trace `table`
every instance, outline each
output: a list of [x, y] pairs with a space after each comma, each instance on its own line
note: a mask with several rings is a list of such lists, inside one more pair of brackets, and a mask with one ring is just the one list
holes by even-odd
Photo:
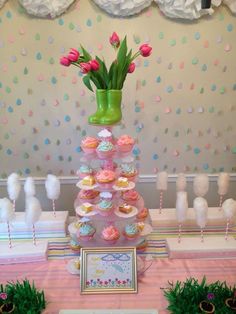
[[178, 280], [184, 281], [191, 276], [200, 279], [205, 275], [208, 283], [218, 280], [225, 281], [230, 285], [236, 284], [236, 260], [170, 260], [167, 258], [155, 258], [151, 266], [139, 279], [138, 294], [90, 295], [80, 295], [79, 284], [79, 277], [68, 273], [65, 267], [69, 259], [51, 260], [44, 262], [27, 264], [5, 265], [0, 266], [0, 282], [5, 283], [12, 280], [21, 280], [26, 278], [32, 281], [34, 280], [35, 284], [38, 289], [44, 289], [46, 298], [48, 305], [44, 314], [58, 314], [59, 309], [94, 308], [100, 309], [105, 308], [109, 309], [114, 308], [154, 308], [158, 309], [160, 314], [169, 313], [166, 311], [167, 303], [163, 295], [163, 288], [168, 286], [167, 280], [176, 282]]

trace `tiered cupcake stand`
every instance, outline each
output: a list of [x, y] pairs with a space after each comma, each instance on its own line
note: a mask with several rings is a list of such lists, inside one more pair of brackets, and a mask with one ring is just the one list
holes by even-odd
[[[80, 190], [74, 204], [77, 220], [69, 225], [69, 230], [71, 237], [71, 245], [72, 249], [83, 247], [130, 246], [134, 246], [139, 250], [144, 250], [147, 245], [146, 237], [152, 231], [152, 227], [148, 222], [148, 212], [144, 205], [144, 200], [135, 189], [137, 177], [137, 172], [132, 155], [133, 143], [124, 149], [117, 144], [120, 141], [113, 136], [111, 127], [107, 127], [98, 129], [97, 144], [95, 139], [95, 145], [92, 149], [88, 150], [84, 147], [83, 141], [81, 146], [84, 152], [81, 161], [81, 166], [78, 172], [79, 179], [77, 186]], [[101, 178], [104, 174], [110, 174], [114, 176], [113, 178], [108, 178], [108, 182], [101, 182]], [[86, 236], [80, 232], [81, 228], [86, 230], [86, 224], [91, 232]], [[99, 152], [99, 148], [103, 146], [109, 147], [107, 152]], [[123, 206], [128, 206], [128, 212], [121, 211]], [[102, 208], [105, 204], [110, 209]], [[116, 235], [112, 237], [113, 231]], [[108, 236], [110, 231], [111, 237]], [[84, 169], [86, 173], [82, 173]]]

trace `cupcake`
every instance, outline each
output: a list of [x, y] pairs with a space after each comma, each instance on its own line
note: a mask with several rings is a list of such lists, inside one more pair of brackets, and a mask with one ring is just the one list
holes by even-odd
[[142, 208], [144, 209], [140, 209], [142, 210], [138, 212], [137, 217], [136, 215], [137, 220], [142, 221], [143, 221], [147, 218], [148, 214], [148, 209], [146, 208]]
[[99, 213], [103, 216], [108, 216], [112, 211], [113, 207], [113, 203], [109, 200], [106, 200], [104, 199], [100, 201], [97, 205], [97, 209]]
[[119, 230], [115, 227], [112, 225], [109, 226], [104, 228], [102, 232], [102, 237], [107, 243], [111, 244], [115, 244], [119, 238], [120, 236]]
[[134, 190], [128, 190], [130, 191], [123, 192], [122, 195], [122, 199], [129, 204], [133, 206], [136, 206], [138, 201], [140, 197], [138, 192]]
[[78, 171], [77, 170], [77, 175], [82, 179], [87, 176], [93, 176], [94, 172], [92, 168], [90, 166], [86, 165], [81, 165]]
[[101, 130], [98, 134], [98, 135], [102, 142], [103, 141], [108, 141], [113, 143], [113, 138], [112, 134], [109, 130], [105, 129]]
[[80, 191], [77, 196], [75, 203], [78, 203], [78, 205], [76, 207], [80, 204], [79, 203], [88, 202], [92, 204], [96, 203], [98, 195], [99, 195], [99, 191], [93, 190], [80, 190]]
[[70, 248], [74, 251], [80, 251], [81, 247], [80, 242], [79, 244], [78, 240], [71, 239], [70, 242]]
[[112, 186], [115, 180], [116, 176], [115, 172], [111, 170], [102, 170], [97, 173], [96, 178], [97, 182], [101, 188], [108, 189], [110, 189]]
[[117, 144], [117, 150], [122, 153], [126, 153], [131, 151], [134, 145], [134, 139], [131, 137], [127, 135], [121, 135], [123, 136], [119, 137], [116, 144]]
[[84, 241], [88, 241], [92, 239], [96, 231], [96, 229], [89, 223], [82, 223], [79, 228], [77, 234], [78, 238]]
[[121, 164], [121, 175], [122, 177], [126, 177], [129, 181], [135, 181], [137, 175], [137, 171], [134, 165], [132, 164]]
[[123, 233], [127, 240], [133, 240], [137, 238], [139, 236], [140, 230], [137, 224], [133, 223], [126, 225]]
[[96, 150], [98, 157], [102, 159], [110, 158], [114, 155], [115, 151], [114, 145], [111, 142], [107, 141], [101, 141]]
[[97, 139], [93, 137], [86, 137], [86, 138], [82, 140], [81, 147], [84, 152], [88, 154], [94, 153], [99, 143], [98, 139]]

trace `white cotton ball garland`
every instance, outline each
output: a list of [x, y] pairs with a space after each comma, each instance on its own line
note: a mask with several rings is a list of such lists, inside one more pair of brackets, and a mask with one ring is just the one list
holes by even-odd
[[195, 195], [199, 197], [202, 197], [206, 195], [208, 191], [209, 187], [209, 179], [207, 175], [205, 174], [198, 174], [200, 175], [196, 175], [195, 179], [194, 177], [193, 187]]
[[95, 3], [103, 10], [112, 15], [117, 16], [123, 17], [130, 16], [136, 14], [140, 12], [144, 9], [150, 6], [153, 0], [94, 0]]

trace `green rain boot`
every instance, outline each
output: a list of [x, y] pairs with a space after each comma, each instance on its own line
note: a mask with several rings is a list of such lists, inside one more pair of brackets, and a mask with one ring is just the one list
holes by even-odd
[[101, 89], [97, 89], [96, 91], [96, 95], [97, 109], [96, 113], [90, 116], [89, 116], [88, 120], [89, 124], [93, 124], [98, 125], [102, 124], [101, 122], [101, 118], [104, 117], [105, 114], [107, 110], [108, 105], [107, 98], [107, 90]]
[[106, 125], [112, 125], [118, 123], [122, 118], [121, 106], [122, 94], [122, 90], [108, 90], [107, 93], [108, 105], [107, 110], [103, 118], [101, 118], [101, 124]]

